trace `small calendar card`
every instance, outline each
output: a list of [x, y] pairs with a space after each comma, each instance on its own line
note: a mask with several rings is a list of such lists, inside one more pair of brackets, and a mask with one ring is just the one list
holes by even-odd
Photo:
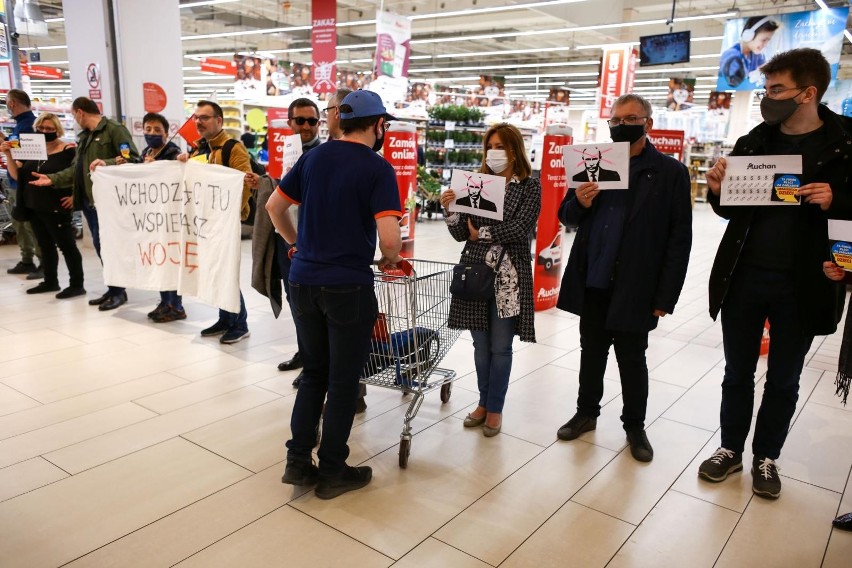
[[839, 220], [835, 219], [828, 219], [828, 232], [831, 260], [846, 271], [852, 271], [852, 221]]
[[19, 148], [12, 148], [11, 153], [13, 158], [20, 161], [27, 160], [47, 160], [47, 154], [46, 143], [44, 134], [20, 134]]
[[736, 156], [726, 157], [726, 172], [721, 187], [720, 204], [726, 206], [749, 205], [800, 205], [800, 198], [797, 193], [801, 184], [799, 176], [802, 172], [802, 157], [798, 155], [777, 155], [773, 156]]

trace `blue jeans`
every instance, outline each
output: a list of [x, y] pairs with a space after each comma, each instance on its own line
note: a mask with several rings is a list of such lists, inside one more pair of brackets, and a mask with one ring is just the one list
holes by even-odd
[[177, 293], [177, 291], [160, 291], [160, 297], [161, 303], [171, 306], [177, 310], [183, 309], [182, 302], [182, 296]]
[[229, 312], [219, 308], [219, 321], [227, 323], [229, 327], [228, 331], [248, 332], [247, 319], [247, 311], [242, 293], [240, 291], [240, 309], [239, 313]]
[[[89, 203], [88, 199], [84, 196], [82, 199], [82, 212], [88, 224], [92, 237], [94, 247], [99, 258], [101, 258], [101, 250], [99, 232], [99, 225], [97, 211], [94, 206]], [[113, 286], [108, 286], [108, 296], [118, 296], [125, 293], [125, 288]]]
[[752, 446], [754, 457], [777, 459], [785, 442], [798, 398], [799, 381], [806, 356], [814, 337], [803, 333], [794, 273], [768, 270], [744, 265], [736, 268], [721, 310], [725, 365], [720, 416], [722, 446], [736, 452], [742, 452], [751, 424], [755, 386], [754, 378], [765, 320], [770, 322], [770, 343], [767, 372], [763, 395], [757, 418]]
[[298, 333], [302, 341], [303, 373], [291, 417], [292, 438], [286, 443], [289, 459], [308, 461], [316, 441], [316, 429], [325, 403], [321, 444], [318, 451], [320, 476], [334, 476], [344, 469], [349, 450], [347, 443], [354, 417], [359, 390], [359, 380], [370, 350], [371, 335], [378, 311], [377, 300], [372, 286], [303, 286], [290, 282], [291, 304]]
[[471, 331], [474, 347], [474, 358], [480, 395], [479, 404], [491, 413], [502, 413], [510, 377], [513, 354], [512, 345], [515, 332], [516, 317], [506, 318], [498, 318], [496, 300], [492, 299], [489, 303], [488, 326], [488, 331]]

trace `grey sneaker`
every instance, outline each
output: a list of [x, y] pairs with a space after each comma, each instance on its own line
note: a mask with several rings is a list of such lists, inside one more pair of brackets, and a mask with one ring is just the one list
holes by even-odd
[[781, 488], [781, 481], [778, 472], [778, 468], [774, 460], [767, 458], [759, 458], [755, 457], [753, 461], [752, 471], [753, 479], [753, 492], [755, 495], [769, 499], [776, 499], [780, 496]]
[[731, 474], [742, 470], [742, 453], [734, 452], [723, 447], [719, 447], [714, 454], [700, 465], [698, 474], [700, 478], [713, 482], [719, 482], [724, 481]]

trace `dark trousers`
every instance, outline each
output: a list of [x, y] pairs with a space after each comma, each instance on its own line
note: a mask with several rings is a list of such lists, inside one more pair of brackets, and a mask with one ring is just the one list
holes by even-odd
[[[82, 197], [82, 212], [88, 224], [92, 237], [94, 247], [99, 258], [101, 258], [101, 250], [99, 234], [99, 225], [97, 211], [94, 206], [89, 203], [87, 197]], [[113, 286], [108, 286], [108, 294], [111, 296], [118, 296], [125, 293], [125, 288]]]
[[648, 332], [626, 332], [607, 329], [606, 322], [611, 296], [610, 290], [586, 288], [580, 325], [581, 343], [581, 357], [577, 408], [579, 413], [591, 417], [599, 417], [604, 389], [604, 376], [610, 346], [614, 346], [622, 386], [623, 412], [621, 418], [625, 430], [643, 429], [648, 395], [648, 372], [645, 354], [648, 344]]
[[349, 450], [347, 444], [355, 412], [361, 374], [369, 353], [371, 335], [378, 311], [377, 301], [372, 286], [302, 286], [290, 283], [291, 304], [298, 333], [302, 340], [303, 376], [297, 393], [291, 418], [292, 437], [287, 443], [288, 459], [309, 460], [316, 441], [316, 431], [324, 404], [322, 440], [318, 453], [320, 476], [334, 476], [344, 469]]
[[219, 322], [225, 322], [228, 326], [228, 331], [248, 332], [247, 319], [247, 311], [242, 293], [240, 292], [240, 310], [238, 313], [230, 312], [219, 308]]
[[59, 258], [57, 249], [62, 252], [69, 272], [69, 286], [83, 288], [84, 278], [82, 256], [76, 245], [76, 238], [74, 229], [72, 225], [72, 216], [70, 212], [64, 213], [39, 212], [37, 211], [30, 222], [34, 234], [42, 252], [41, 265], [44, 271], [44, 283], [58, 285], [58, 264]]
[[[281, 277], [283, 281], [283, 286], [286, 300], [291, 310], [291, 314], [293, 314], [291, 301], [289, 276], [291, 265], [291, 261], [288, 254], [290, 248], [282, 237], [276, 231], [275, 236], [275, 251]], [[302, 353], [302, 347], [297, 328], [296, 338], [297, 340], [297, 351]]]
[[165, 305], [169, 305], [173, 308], [177, 310], [183, 309], [182, 302], [182, 296], [178, 294], [176, 290], [174, 291], [160, 291], [160, 297], [161, 303]]
[[752, 447], [755, 457], [777, 459], [785, 441], [798, 399], [799, 381], [805, 358], [814, 336], [804, 334], [798, 304], [794, 273], [768, 270], [744, 265], [737, 268], [721, 310], [725, 363], [720, 417], [722, 446], [736, 452], [742, 452], [751, 425], [755, 387], [754, 379], [765, 319], [770, 322], [770, 346], [767, 372], [763, 395], [758, 413]]

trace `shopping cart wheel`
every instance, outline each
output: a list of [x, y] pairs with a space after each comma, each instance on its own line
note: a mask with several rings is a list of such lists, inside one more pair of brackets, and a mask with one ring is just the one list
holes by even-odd
[[448, 382], [441, 386], [440, 397], [442, 403], [446, 403], [450, 400], [452, 389], [452, 382]]
[[408, 459], [410, 454], [411, 440], [407, 438], [402, 438], [400, 442], [399, 457], [399, 467], [403, 469], [407, 468]]

